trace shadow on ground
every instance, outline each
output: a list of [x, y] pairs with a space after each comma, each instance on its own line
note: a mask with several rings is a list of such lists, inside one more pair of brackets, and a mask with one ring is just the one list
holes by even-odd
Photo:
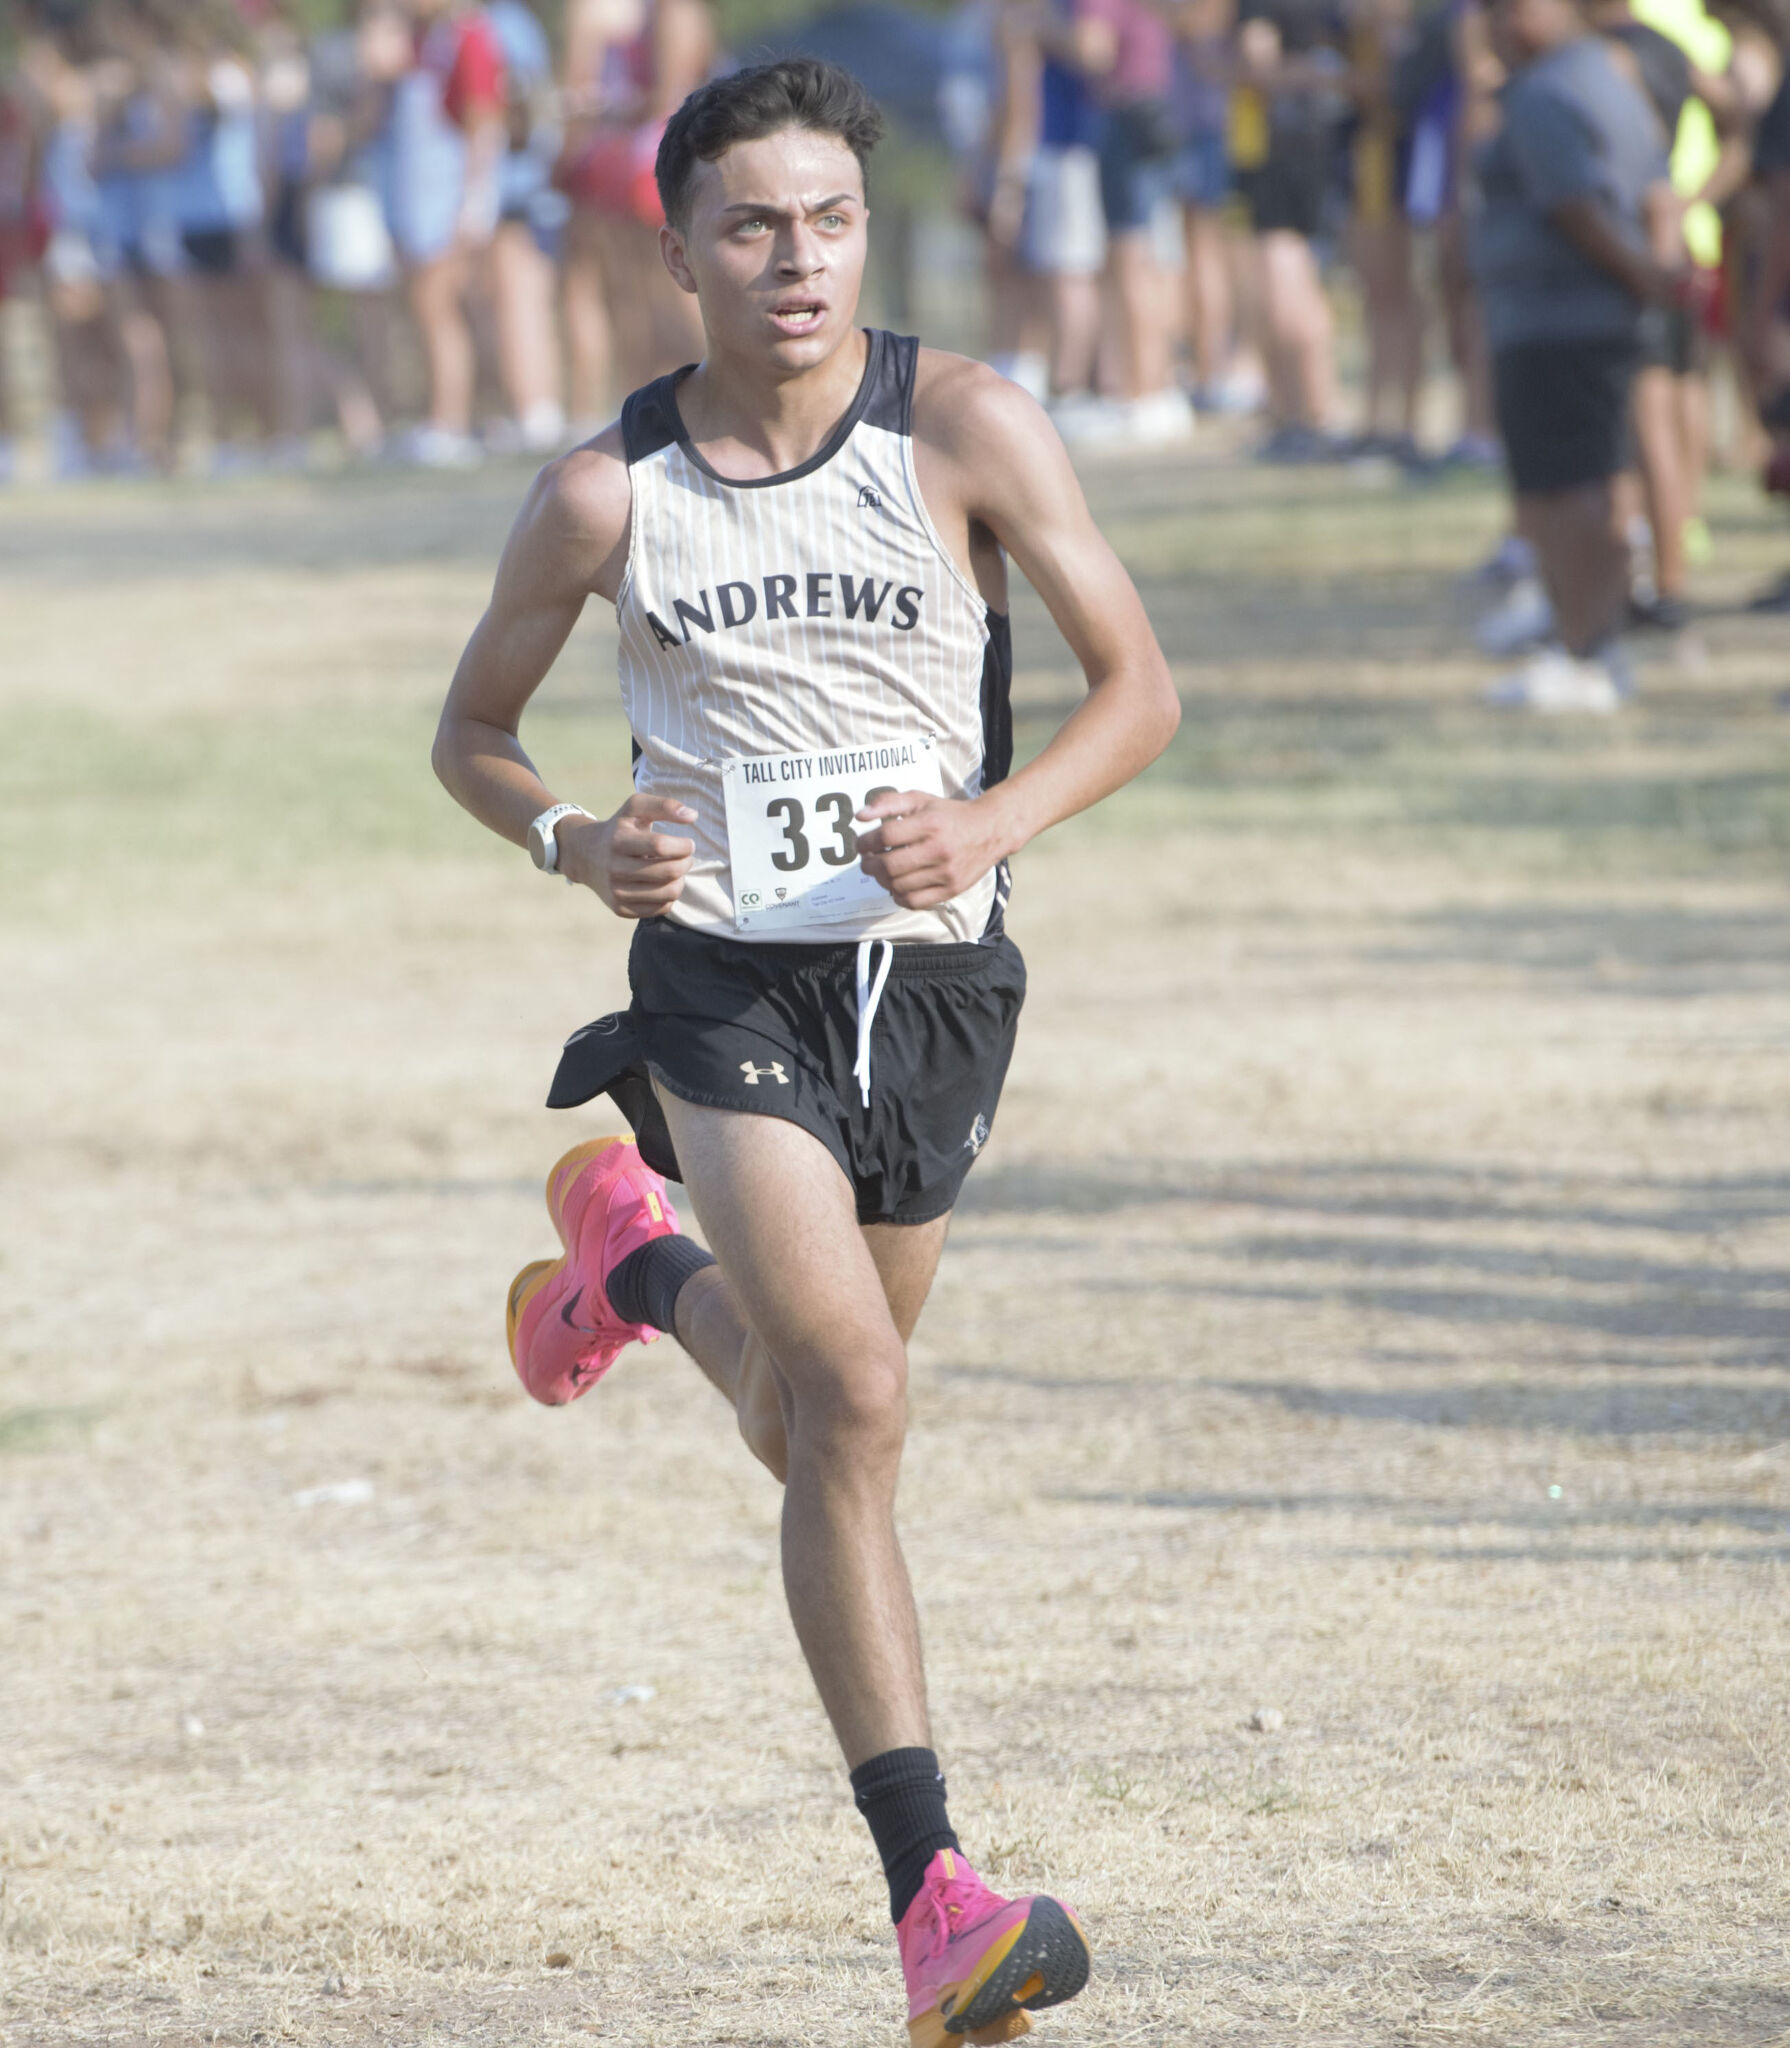
[[1477, 1228], [1558, 1224], [1701, 1236], [1790, 1219], [1790, 1173], [1629, 1177], [1600, 1174], [1566, 1174], [1420, 1160], [1297, 1161], [1271, 1167], [1137, 1159], [1067, 1169], [1018, 1161], [985, 1165], [967, 1182], [958, 1213], [968, 1217], [1057, 1213], [1068, 1216], [1110, 1215], [1141, 1206], [1185, 1202], [1363, 1220], [1466, 1224]]

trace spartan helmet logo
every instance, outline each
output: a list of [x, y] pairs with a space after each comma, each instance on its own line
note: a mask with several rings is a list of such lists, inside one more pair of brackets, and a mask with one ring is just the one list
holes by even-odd
[[740, 1062], [740, 1070], [744, 1076], [745, 1084], [756, 1087], [762, 1078], [773, 1078], [781, 1085], [788, 1085], [788, 1077], [781, 1062], [774, 1061], [762, 1068], [749, 1059]]

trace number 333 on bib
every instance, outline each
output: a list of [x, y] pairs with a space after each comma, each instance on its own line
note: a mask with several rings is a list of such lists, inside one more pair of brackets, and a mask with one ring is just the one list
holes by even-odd
[[944, 795], [933, 735], [807, 753], [732, 758], [721, 763], [736, 929], [772, 927], [790, 934], [891, 908], [893, 896], [861, 869], [854, 815], [875, 797], [897, 791]]

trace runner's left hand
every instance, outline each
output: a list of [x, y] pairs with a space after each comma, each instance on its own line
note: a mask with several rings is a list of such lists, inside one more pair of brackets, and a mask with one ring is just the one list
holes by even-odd
[[921, 792], [892, 792], [879, 796], [855, 815], [863, 871], [889, 890], [899, 905], [912, 909], [929, 908], [950, 900], [970, 887], [993, 868], [1004, 853], [994, 830], [994, 820], [981, 799], [948, 799]]

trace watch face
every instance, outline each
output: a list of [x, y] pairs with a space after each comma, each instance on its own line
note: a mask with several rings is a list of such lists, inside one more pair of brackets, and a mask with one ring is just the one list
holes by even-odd
[[534, 865], [543, 871], [547, 868], [548, 838], [538, 824], [531, 824], [528, 834], [528, 849]]

